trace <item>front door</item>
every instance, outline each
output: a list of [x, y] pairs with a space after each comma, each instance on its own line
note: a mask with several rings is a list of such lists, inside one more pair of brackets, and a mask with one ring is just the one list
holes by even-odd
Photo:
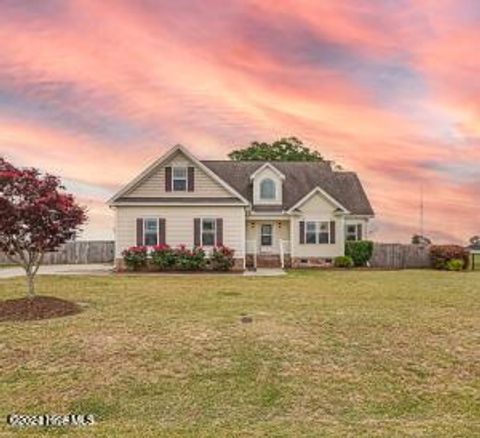
[[270, 252], [272, 251], [273, 241], [273, 224], [271, 223], [262, 223], [260, 229], [260, 246], [261, 252]]

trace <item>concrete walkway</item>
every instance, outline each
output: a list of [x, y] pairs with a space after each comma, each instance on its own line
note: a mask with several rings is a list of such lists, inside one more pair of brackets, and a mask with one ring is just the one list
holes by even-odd
[[[110, 264], [80, 264], [76, 265], [42, 265], [39, 270], [38, 275], [108, 275], [112, 273], [113, 266]], [[285, 271], [279, 268], [259, 268], [255, 271], [246, 271], [242, 274], [245, 276], [266, 276], [264, 277], [286, 275]], [[26, 274], [23, 268], [17, 267], [0, 267], [0, 279], [4, 279], [23, 276]], [[189, 273], [166, 273], [158, 273], [158, 275], [165, 276], [189, 276]], [[237, 276], [240, 274], [230, 273], [223, 274], [220, 276]], [[122, 274], [125, 275], [142, 275], [138, 273], [132, 273], [130, 274]], [[208, 272], [202, 275], [209, 275]], [[219, 275], [214, 273], [213, 273], [210, 275]], [[147, 275], [154, 275], [153, 273]]]
[[[82, 265], [44, 265], [39, 268], [38, 275], [106, 275], [110, 274], [113, 268], [112, 264], [88, 264]], [[0, 279], [3, 279], [17, 277], [25, 275], [25, 271], [19, 267], [8, 267], [4, 268], [0, 267]]]
[[245, 271], [243, 275], [246, 276], [277, 276], [286, 275], [286, 271], [282, 269], [278, 268], [257, 268], [257, 270], [255, 271]]

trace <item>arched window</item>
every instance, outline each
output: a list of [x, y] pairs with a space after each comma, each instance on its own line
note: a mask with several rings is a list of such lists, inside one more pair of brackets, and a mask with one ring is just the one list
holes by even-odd
[[274, 181], [270, 179], [265, 179], [261, 181], [260, 186], [260, 198], [263, 199], [275, 199], [276, 197], [276, 190]]

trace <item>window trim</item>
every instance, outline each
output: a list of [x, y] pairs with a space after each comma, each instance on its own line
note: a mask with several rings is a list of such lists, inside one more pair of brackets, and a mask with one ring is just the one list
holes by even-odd
[[[171, 179], [171, 183], [172, 191], [175, 192], [187, 192], [188, 190], [188, 166], [172, 166]], [[175, 180], [184, 181], [185, 181], [185, 189], [181, 190], [175, 189]], [[185, 171], [185, 176], [186, 177], [182, 178], [175, 177], [175, 170], [178, 169], [184, 169]]]
[[[216, 218], [208, 217], [203, 217], [205, 218], [200, 218], [200, 245], [203, 247], [215, 247], [217, 244], [217, 220]], [[204, 244], [203, 239], [204, 229], [203, 227], [204, 221], [212, 221], [213, 223], [213, 229], [211, 230], [207, 230], [208, 233], [212, 233], [213, 235], [213, 245], [208, 245]]]
[[[265, 224], [260, 224], [260, 246], [263, 247], [273, 247], [274, 239], [274, 227], [272, 223], [263, 223]], [[262, 240], [264, 236], [269, 236], [270, 238], [270, 244], [266, 245], [265, 243], [264, 245]], [[267, 234], [269, 235], [263, 233], [263, 228], [265, 225], [270, 227], [270, 234]]]
[[[309, 245], [322, 245], [331, 244], [331, 237], [330, 220], [305, 220], [304, 233], [304, 244]], [[319, 242], [320, 226], [321, 223], [326, 224], [327, 231], [326, 231], [328, 237], [326, 242]], [[307, 240], [307, 234], [311, 234], [314, 233], [315, 239], [314, 243]], [[309, 223], [313, 223], [315, 226], [315, 230], [307, 232]]]
[[[273, 179], [269, 177], [266, 177], [261, 180], [259, 184], [259, 199], [263, 201], [269, 201], [276, 200], [277, 198], [277, 185]], [[273, 196], [271, 197], [264, 197], [262, 193], [262, 188], [264, 184], [270, 182], [272, 182], [271, 183], [273, 187]]]
[[[158, 245], [159, 245], [160, 234], [159, 225], [159, 218], [157, 217], [146, 217], [144, 218], [143, 219], [143, 242], [144, 246], [151, 247]], [[154, 245], [148, 245], [146, 244], [147, 226], [146, 227], [147, 221], [151, 221], [152, 220], [156, 222], [156, 244]], [[150, 232], [151, 235], [154, 232]]]

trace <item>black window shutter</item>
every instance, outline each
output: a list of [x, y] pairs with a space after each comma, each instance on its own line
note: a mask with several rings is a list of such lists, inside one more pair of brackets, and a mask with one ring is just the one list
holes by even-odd
[[217, 218], [216, 221], [216, 245], [218, 246], [223, 245], [223, 219], [221, 218]]
[[200, 218], [194, 218], [194, 246], [199, 246], [201, 245], [200, 232], [201, 234], [200, 225]]
[[305, 223], [304, 221], [300, 221], [299, 224], [299, 240], [300, 244], [304, 244], [305, 242]]
[[335, 244], [336, 240], [336, 225], [335, 221], [330, 221], [330, 244]]
[[362, 240], [362, 224], [357, 224], [357, 240]]
[[172, 169], [170, 166], [166, 166], [168, 167], [165, 167], [165, 191], [167, 192], [171, 192], [172, 190]]
[[193, 192], [195, 188], [195, 168], [193, 167], [188, 167], [188, 190], [189, 192]]
[[139, 246], [143, 246], [144, 242], [143, 241], [143, 218], [137, 218], [136, 221], [136, 245]]
[[158, 221], [159, 230], [158, 231], [159, 240], [159, 244], [166, 244], [166, 219], [164, 218], [159, 218]]

